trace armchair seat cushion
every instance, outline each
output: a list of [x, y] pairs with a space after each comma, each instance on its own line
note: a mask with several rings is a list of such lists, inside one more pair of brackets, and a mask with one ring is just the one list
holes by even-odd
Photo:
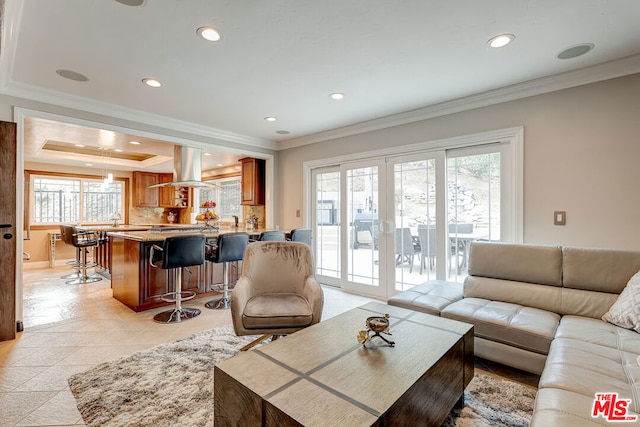
[[244, 309], [242, 316], [243, 325], [247, 329], [284, 328], [303, 328], [311, 325], [313, 316], [313, 311], [308, 301], [301, 295], [290, 293], [275, 293], [271, 294], [263, 294], [255, 296], [249, 299]]

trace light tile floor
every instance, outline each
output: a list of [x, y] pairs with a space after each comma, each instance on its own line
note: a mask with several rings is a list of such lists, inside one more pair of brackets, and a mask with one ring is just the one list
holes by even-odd
[[[232, 323], [229, 310], [207, 310], [203, 306], [207, 299], [188, 301], [185, 306], [202, 308], [202, 315], [183, 323], [167, 325], [153, 322], [153, 315], [167, 308], [136, 313], [112, 298], [109, 280], [83, 285], [66, 285], [60, 276], [69, 272], [68, 268], [58, 267], [53, 269], [26, 270], [24, 274], [24, 319], [25, 331], [14, 340], [0, 343], [0, 427], [17, 426], [60, 426], [85, 425], [76, 407], [76, 402], [66, 382], [72, 374], [86, 370], [97, 364], [132, 354], [159, 344], [171, 342], [200, 331]], [[323, 318], [328, 318], [370, 301], [371, 299], [345, 293], [334, 288], [324, 287], [325, 299]], [[475, 370], [506, 378], [535, 387], [540, 377], [477, 358]]]
[[[66, 381], [72, 374], [86, 370], [97, 364], [132, 354], [159, 344], [171, 342], [200, 331], [232, 323], [229, 310], [207, 310], [203, 306], [207, 299], [191, 300], [183, 305], [202, 309], [202, 315], [183, 323], [167, 325], [153, 322], [153, 315], [167, 308], [136, 313], [112, 298], [109, 280], [83, 285], [67, 285], [59, 277], [69, 272], [68, 268], [59, 267], [52, 269], [26, 270], [24, 274], [24, 319], [25, 331], [14, 340], [0, 343], [0, 426], [37, 426], [84, 425]], [[332, 288], [324, 287], [325, 301], [323, 318], [328, 318], [370, 301], [370, 299], [348, 294]]]

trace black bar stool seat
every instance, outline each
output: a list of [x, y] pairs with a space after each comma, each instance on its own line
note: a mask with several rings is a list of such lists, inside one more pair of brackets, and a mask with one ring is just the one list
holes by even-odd
[[201, 235], [168, 236], [163, 242], [163, 246], [153, 245], [150, 252], [150, 264], [154, 267], [172, 271], [174, 279], [175, 290], [162, 295], [162, 300], [175, 303], [174, 309], [159, 313], [154, 316], [155, 321], [163, 323], [172, 323], [193, 318], [200, 314], [202, 310], [195, 308], [182, 308], [182, 302], [195, 298], [196, 292], [182, 290], [182, 268], [191, 274], [187, 267], [202, 265], [205, 259], [205, 237]]
[[249, 235], [244, 232], [221, 234], [217, 238], [217, 247], [208, 260], [215, 263], [223, 263], [223, 286], [222, 288], [223, 294], [221, 298], [207, 302], [204, 307], [211, 309], [226, 309], [230, 308], [229, 284], [230, 280], [229, 278], [230, 274], [229, 269], [232, 262], [239, 261], [243, 259], [244, 252], [249, 241]]

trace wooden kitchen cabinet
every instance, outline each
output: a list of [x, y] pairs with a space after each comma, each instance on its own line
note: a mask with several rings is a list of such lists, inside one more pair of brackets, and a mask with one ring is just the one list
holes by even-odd
[[[176, 205], [175, 200], [176, 192], [174, 187], [162, 187], [158, 188], [159, 192], [158, 197], [158, 207], [175, 207]], [[158, 174], [158, 183], [165, 183], [173, 181], [173, 173], [166, 173], [164, 174]]]
[[154, 173], [135, 171], [137, 172], [133, 172], [133, 205], [136, 207], [158, 207], [159, 203], [159, 193], [158, 188], [149, 188], [149, 186], [158, 184], [158, 174]]
[[173, 173], [161, 174], [146, 172], [133, 172], [133, 173], [133, 198], [135, 207], [165, 207], [167, 208], [176, 206], [176, 192], [174, 187], [153, 188], [149, 188], [149, 186], [173, 181]]
[[242, 181], [241, 186], [242, 191], [241, 198], [241, 204], [254, 206], [257, 205], [264, 205], [265, 195], [265, 162], [263, 159], [247, 158], [243, 158], [239, 160], [242, 164], [241, 171], [241, 177]]
[[[111, 269], [111, 280], [113, 297], [133, 310], [138, 312], [163, 306], [171, 306], [173, 303], [162, 300], [162, 294], [175, 291], [175, 282], [172, 271], [153, 267], [149, 263], [150, 252], [153, 245], [163, 246], [163, 241], [142, 242], [119, 236], [110, 236], [112, 250]], [[191, 273], [182, 268], [182, 290], [196, 292], [196, 298], [219, 296], [218, 292], [210, 290], [212, 285], [223, 283], [223, 264], [206, 261], [201, 265], [188, 267]], [[233, 263], [230, 273], [230, 281], [236, 281], [241, 270], [241, 263], [236, 267]]]

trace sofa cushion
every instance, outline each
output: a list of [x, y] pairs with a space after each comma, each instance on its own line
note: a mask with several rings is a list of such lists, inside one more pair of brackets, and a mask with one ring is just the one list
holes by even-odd
[[640, 378], [640, 367], [637, 362], [637, 354], [580, 340], [564, 338], [556, 338], [552, 343], [539, 384], [540, 388], [552, 387], [571, 391], [593, 397], [597, 392], [615, 392], [619, 394], [620, 398], [631, 399], [635, 402], [633, 408], [638, 409], [640, 402], [637, 397], [640, 390], [637, 385]]
[[499, 301], [536, 308], [557, 313], [560, 313], [562, 301], [562, 287], [550, 286], [531, 283], [475, 276], [466, 276], [464, 283], [464, 297], [467, 298], [471, 297]]
[[468, 271], [469, 275], [523, 282], [535, 283], [556, 286], [562, 286], [562, 252], [560, 247], [556, 246], [528, 245], [491, 242], [473, 242], [471, 245]]
[[567, 288], [574, 288], [578, 289], [619, 294], [633, 275], [640, 270], [640, 252], [605, 249], [598, 249], [563, 247], [563, 286]]
[[392, 297], [387, 302], [388, 304], [439, 316], [442, 309], [453, 302], [461, 300], [463, 296], [463, 289], [462, 284], [438, 280], [434, 280], [415, 286]]
[[640, 270], [631, 278], [621, 293], [616, 301], [611, 307], [608, 312], [603, 315], [602, 319], [615, 325], [640, 332]]
[[280, 294], [263, 294], [250, 298], [247, 303], [243, 312], [242, 319], [243, 324], [246, 329], [254, 329], [304, 327], [311, 325], [313, 314], [310, 305], [306, 299], [300, 295], [296, 294], [278, 293]]
[[[541, 388], [536, 394], [534, 413], [530, 423], [530, 427], [547, 427], [551, 426], [574, 427], [606, 426], [619, 425], [635, 425], [637, 424], [619, 423], [610, 423], [602, 416], [595, 418], [591, 417], [591, 413], [594, 397], [561, 389], [551, 388]], [[631, 407], [627, 415], [638, 415]]]
[[445, 307], [440, 316], [474, 324], [474, 330], [475, 336], [491, 340], [541, 354], [547, 354], [555, 332], [560, 320], [560, 316], [552, 312], [510, 303], [477, 298], [464, 298]]
[[640, 354], [640, 334], [630, 330], [624, 329], [598, 319], [589, 318], [580, 316], [563, 316], [556, 332], [555, 338], [564, 338], [578, 340], [611, 348], [618, 349], [625, 352]]

